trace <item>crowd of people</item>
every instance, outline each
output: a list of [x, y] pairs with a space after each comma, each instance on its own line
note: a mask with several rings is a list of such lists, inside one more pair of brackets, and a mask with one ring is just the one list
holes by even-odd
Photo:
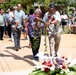
[[[38, 8], [33, 11], [34, 10], [30, 10], [29, 16], [28, 14], [27, 16], [23, 10], [21, 10], [21, 4], [18, 4], [16, 9], [15, 10], [12, 6], [10, 9], [11, 10], [6, 11], [6, 14], [4, 14], [4, 10], [2, 9], [0, 9], [0, 40], [1, 40], [5, 39], [3, 37], [4, 33], [9, 36], [14, 43], [15, 50], [18, 51], [20, 48], [21, 50], [20, 42], [20, 38], [22, 30], [23, 31], [25, 39], [28, 39], [27, 36], [28, 35], [29, 37], [29, 46], [32, 50], [33, 55], [35, 59], [35, 60], [39, 60], [39, 57], [35, 55], [39, 52], [39, 50], [41, 39], [41, 28], [45, 28], [44, 27], [46, 28], [46, 32], [48, 32], [48, 36], [50, 49], [50, 54], [52, 57], [52, 52], [55, 57], [57, 56], [57, 53], [59, 48], [61, 37], [61, 33], [63, 29], [64, 32], [65, 28], [65, 25], [69, 25], [69, 28], [72, 29], [72, 26], [75, 25], [76, 25], [76, 9], [74, 10], [73, 17], [69, 15], [70, 16], [65, 15], [67, 14], [63, 12], [61, 16], [60, 13], [56, 10], [55, 3], [54, 5], [53, 3], [49, 5], [48, 10], [44, 15], [43, 19], [41, 15], [43, 14], [41, 10], [41, 9]], [[61, 25], [62, 23], [62, 27]], [[54, 54], [53, 52], [54, 51]]]
[[72, 14], [69, 15], [64, 12], [62, 12], [61, 16], [61, 18], [62, 28], [64, 32], [67, 24], [68, 26], [71, 34], [72, 32], [73, 34], [73, 28], [76, 24], [76, 8], [75, 8], [73, 9], [72, 10]]

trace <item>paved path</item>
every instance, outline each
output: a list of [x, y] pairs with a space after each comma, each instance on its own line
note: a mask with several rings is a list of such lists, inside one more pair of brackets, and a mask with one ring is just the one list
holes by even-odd
[[[23, 35], [21, 38], [21, 45], [22, 49], [18, 51], [15, 51], [13, 45], [13, 43], [8, 37], [4, 36], [4, 40], [2, 41], [0, 41], [0, 75], [5, 75], [3, 74], [8, 75], [20, 75], [22, 74], [20, 73], [24, 73], [24, 74], [21, 75], [26, 75], [25, 73], [27, 72], [31, 69], [34, 69], [34, 65], [32, 61], [33, 59], [32, 52], [30, 48], [28, 47], [29, 43], [29, 40], [24, 40]], [[62, 34], [62, 37], [60, 46], [59, 50], [61, 55], [63, 56], [63, 55], [67, 57], [68, 57], [68, 56], [70, 52], [73, 56], [74, 59], [76, 56], [76, 34]], [[45, 47], [44, 46], [44, 36], [42, 36], [42, 39], [40, 48], [40, 52], [43, 52]], [[49, 52], [49, 46], [48, 48], [48, 54]], [[47, 44], [48, 46], [50, 45], [48, 44]], [[47, 41], [48, 43], [48, 38]], [[16, 73], [18, 74], [15, 74]]]

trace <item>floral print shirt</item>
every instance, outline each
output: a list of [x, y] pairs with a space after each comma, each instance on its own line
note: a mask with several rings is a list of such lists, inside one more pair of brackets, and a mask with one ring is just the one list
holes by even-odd
[[45, 25], [43, 23], [36, 21], [36, 18], [34, 14], [32, 15], [30, 15], [28, 19], [28, 35], [31, 37], [40, 37], [41, 35], [41, 28]]

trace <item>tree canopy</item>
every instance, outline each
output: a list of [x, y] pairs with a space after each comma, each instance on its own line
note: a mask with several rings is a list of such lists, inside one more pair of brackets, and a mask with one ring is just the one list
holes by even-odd
[[5, 3], [0, 5], [0, 7], [5, 9], [6, 11], [9, 7], [14, 6], [15, 6], [19, 3], [23, 4], [22, 5], [22, 7], [25, 11], [25, 8], [27, 12], [28, 12], [30, 8], [34, 8], [34, 5], [33, 7], [34, 3], [44, 4], [46, 11], [48, 7], [48, 5], [52, 2], [53, 2], [57, 5], [59, 6], [63, 6], [64, 4], [65, 8], [68, 6], [72, 6], [76, 7], [76, 0], [5, 0]]

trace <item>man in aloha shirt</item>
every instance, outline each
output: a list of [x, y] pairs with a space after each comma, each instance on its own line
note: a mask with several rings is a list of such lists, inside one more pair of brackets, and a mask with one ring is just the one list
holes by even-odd
[[43, 18], [43, 21], [46, 22], [47, 27], [48, 29], [47, 28], [48, 32], [48, 35], [50, 48], [50, 54], [51, 56], [54, 50], [54, 54], [52, 55], [57, 56], [57, 54], [59, 47], [61, 38], [61, 34], [60, 34], [62, 30], [61, 26], [60, 25], [61, 19], [60, 14], [57, 10], [56, 12], [55, 5], [54, 4], [50, 4], [49, 7], [49, 11], [46, 13], [45, 14]]

